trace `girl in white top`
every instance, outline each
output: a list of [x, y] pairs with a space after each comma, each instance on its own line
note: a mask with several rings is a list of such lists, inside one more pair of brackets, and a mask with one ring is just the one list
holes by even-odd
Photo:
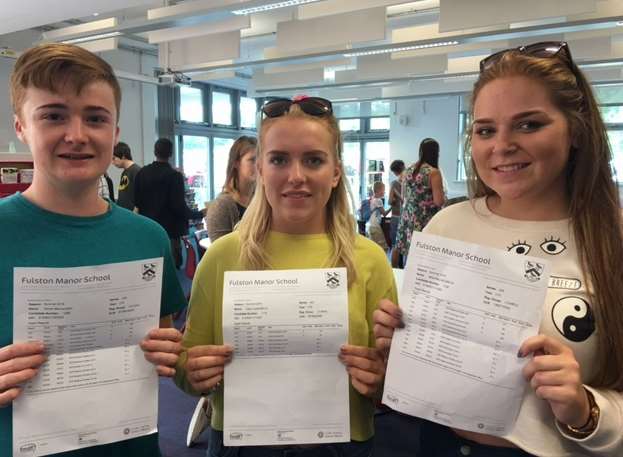
[[[572, 60], [568, 45], [563, 42], [546, 42], [504, 51], [493, 55], [481, 61], [481, 75], [474, 88], [472, 109], [470, 191], [471, 201], [447, 208], [434, 217], [425, 231], [443, 236], [506, 249], [519, 255], [529, 254], [551, 259], [552, 271], [539, 334], [524, 341], [517, 356], [526, 358], [523, 374], [528, 384], [516, 424], [508, 436], [498, 437], [448, 428], [420, 420], [422, 455], [519, 456], [623, 456], [623, 269], [619, 266], [623, 253], [623, 242], [619, 196], [610, 168], [611, 157], [605, 128], [589, 84]], [[375, 315], [375, 332], [378, 347], [388, 349], [394, 328], [401, 324], [400, 308], [384, 299]]]

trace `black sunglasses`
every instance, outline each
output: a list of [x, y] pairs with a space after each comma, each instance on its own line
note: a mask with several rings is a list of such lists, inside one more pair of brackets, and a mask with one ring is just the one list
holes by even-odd
[[490, 68], [504, 56], [507, 52], [518, 52], [530, 56], [542, 58], [558, 57], [565, 61], [571, 70], [575, 71], [571, 53], [567, 42], [560, 42], [546, 41], [504, 50], [493, 54], [480, 61], [480, 72], [482, 73]]
[[309, 115], [318, 116], [329, 115], [333, 113], [332, 104], [329, 100], [318, 97], [304, 97], [292, 100], [283, 98], [273, 99], [266, 102], [261, 108], [261, 112], [268, 118], [273, 118], [281, 116], [287, 113], [292, 105], [294, 104], [298, 105], [303, 112]]

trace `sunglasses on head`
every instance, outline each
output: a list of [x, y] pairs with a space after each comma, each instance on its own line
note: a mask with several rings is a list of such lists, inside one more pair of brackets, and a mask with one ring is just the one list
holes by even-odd
[[281, 116], [287, 113], [292, 105], [294, 104], [298, 105], [303, 112], [309, 115], [316, 116], [320, 116], [329, 115], [333, 113], [331, 101], [318, 97], [302, 97], [292, 100], [283, 98], [273, 99], [266, 102], [261, 108], [263, 115], [269, 118], [273, 118]]
[[545, 58], [557, 57], [566, 62], [570, 69], [574, 70], [573, 62], [568, 44], [565, 42], [558, 42], [549, 41], [545, 42], [541, 42], [515, 48], [511, 48], [493, 54], [480, 61], [480, 72], [482, 73], [490, 68], [502, 58], [507, 52], [516, 52], [534, 57]]

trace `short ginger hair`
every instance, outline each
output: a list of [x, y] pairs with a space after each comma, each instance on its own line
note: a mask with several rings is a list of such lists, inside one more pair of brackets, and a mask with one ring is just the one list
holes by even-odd
[[103, 82], [109, 85], [113, 92], [117, 113], [117, 122], [119, 118], [121, 99], [121, 89], [118, 81], [111, 66], [100, 57], [85, 49], [75, 45], [59, 43], [47, 43], [32, 47], [20, 55], [16, 62], [10, 81], [10, 91], [12, 106], [15, 114], [19, 116], [25, 100], [27, 89], [32, 87], [57, 93], [65, 86], [72, 87], [78, 95], [84, 87], [95, 82]]

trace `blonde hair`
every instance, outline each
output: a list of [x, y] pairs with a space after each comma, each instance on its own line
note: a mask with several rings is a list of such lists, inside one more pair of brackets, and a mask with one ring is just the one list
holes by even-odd
[[33, 87], [57, 93], [65, 84], [72, 88], [79, 94], [84, 87], [94, 82], [105, 82], [110, 86], [113, 92], [117, 114], [117, 122], [119, 118], [121, 99], [121, 89], [111, 66], [100, 57], [81, 47], [69, 44], [57, 43], [48, 43], [33, 47], [24, 52], [17, 60], [10, 81], [10, 91], [13, 110], [19, 117], [26, 95], [27, 88]]
[[[526, 77], [537, 81], [545, 87], [553, 103], [566, 116], [572, 141], [566, 173], [566, 185], [570, 203], [569, 213], [573, 235], [578, 247], [578, 254], [585, 279], [589, 279], [592, 287], [587, 288], [593, 302], [598, 346], [596, 372], [592, 380], [592, 385], [623, 390], [623, 271], [619, 264], [623, 254], [623, 236], [619, 197], [610, 166], [611, 154], [606, 131], [595, 99], [587, 80], [576, 66], [555, 57], [539, 58], [509, 51], [481, 75], [475, 84], [472, 99], [472, 119], [475, 101], [484, 86], [495, 79], [511, 77]], [[480, 178], [471, 159], [468, 183], [471, 198], [496, 194]], [[470, 128], [468, 136], [470, 142], [472, 133]]]
[[[342, 148], [341, 136], [337, 121], [333, 115], [325, 115], [321, 117], [307, 115], [295, 103], [284, 116], [264, 119], [260, 128], [257, 155], [257, 162], [261, 163], [263, 155], [263, 140], [271, 127], [284, 119], [292, 119], [316, 122], [324, 125], [335, 143], [334, 158], [341, 172], [341, 176], [337, 185], [332, 191], [326, 206], [326, 232], [332, 240], [333, 248], [333, 254], [327, 261], [326, 267], [343, 266], [347, 269], [349, 286], [356, 280], [356, 271], [354, 263], [354, 248], [356, 236], [354, 217], [350, 214], [350, 209], [343, 165], [341, 160]], [[271, 228], [272, 218], [272, 211], [265, 193], [262, 177], [258, 176], [254, 197], [246, 211], [239, 225], [238, 230], [240, 238], [240, 261], [244, 268], [262, 270], [271, 268], [269, 256], [266, 252], [264, 245]]]

